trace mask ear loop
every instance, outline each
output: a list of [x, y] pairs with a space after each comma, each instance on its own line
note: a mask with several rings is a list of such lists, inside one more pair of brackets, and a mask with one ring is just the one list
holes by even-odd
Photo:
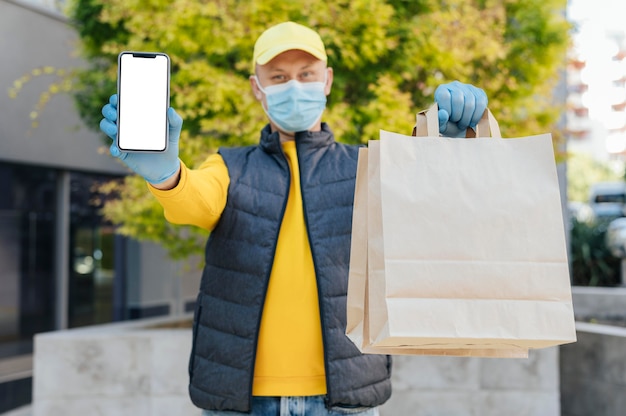
[[256, 74], [253, 76], [256, 82], [258, 89], [266, 95], [267, 95], [266, 91], [265, 90], [262, 86]]
[[[266, 91], [261, 84], [256, 74], [255, 73], [254, 77], [257, 87], [262, 93], [264, 95], [267, 97], [267, 93]], [[263, 103], [263, 100], [262, 95], [261, 97], [257, 97], [257, 98], [261, 103], [261, 105], [265, 113], [267, 114], [267, 110], [265, 107], [266, 104]]]
[[[262, 86], [256, 74], [255, 73], [254, 77], [258, 89], [267, 97], [267, 94], [265, 90]], [[264, 103], [262, 99], [260, 99], [262, 108], [268, 118], [274, 122], [276, 124], [273, 119], [269, 114], [269, 112], [267, 108], [266, 107], [266, 103]]]

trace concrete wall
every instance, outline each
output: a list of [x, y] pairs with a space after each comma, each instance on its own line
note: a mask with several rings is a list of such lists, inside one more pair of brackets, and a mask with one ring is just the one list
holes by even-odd
[[[531, 351], [529, 359], [498, 359], [395, 356], [394, 362], [392, 399], [381, 408], [381, 416], [486, 416], [503, 414], [525, 416], [622, 416], [626, 410], [626, 329], [578, 322], [577, 327], [578, 342], [559, 347]], [[176, 318], [160, 318], [37, 335], [35, 351], [34, 415], [82, 415], [86, 411], [107, 415], [159, 415], [163, 414], [198, 415], [198, 411], [189, 401], [187, 394], [187, 364], [191, 335], [188, 329], [171, 330], [137, 329], [168, 321]], [[615, 315], [616, 311], [626, 311], [623, 307], [626, 293], [619, 288], [573, 288], [576, 315], [599, 316]]]
[[393, 377], [393, 396], [381, 409], [380, 416], [555, 416], [560, 415], [558, 362], [558, 347], [539, 350], [531, 350], [528, 359], [503, 359], [394, 356]]
[[[38, 128], [32, 128], [30, 115], [39, 101], [40, 94], [47, 91], [51, 84], [60, 80], [56, 73], [33, 76], [33, 70], [48, 67], [70, 71], [83, 65], [77, 54], [77, 35], [74, 30], [61, 15], [23, 6], [21, 2], [0, 0], [0, 46], [1, 60], [0, 69], [0, 161], [23, 163], [91, 172], [122, 174], [128, 172], [126, 168], [101, 149], [105, 145], [104, 136], [97, 132], [98, 126], [87, 126], [81, 121], [72, 98], [68, 93], [61, 93], [54, 95], [40, 114]], [[29, 76], [30, 80], [24, 84], [16, 97], [11, 98], [8, 92], [15, 82], [25, 76]]]
[[200, 411], [192, 405], [187, 394], [187, 365], [191, 344], [191, 331], [187, 329], [146, 329], [152, 325], [169, 323], [179, 318], [162, 318], [155, 319], [103, 325], [78, 329], [38, 334], [35, 339], [32, 415], [37, 416], [79, 416], [90, 415], [115, 416], [171, 416], [200, 415]]
[[626, 328], [578, 322], [577, 327], [578, 342], [561, 347], [560, 364], [562, 416], [621, 416], [626, 415]]
[[575, 316], [578, 320], [599, 319], [609, 319], [626, 318], [626, 287], [578, 287], [576, 286], [572, 288], [572, 298]]
[[[148, 320], [110, 324], [37, 335], [35, 342], [33, 415], [38, 416], [69, 416], [91, 414], [118, 416], [200, 415], [199, 411], [190, 402], [187, 395], [187, 366], [190, 349], [191, 329], [149, 329], [155, 325], [171, 322], [177, 318], [157, 318]], [[558, 364], [558, 347], [531, 351], [529, 359], [498, 359], [394, 356], [393, 385], [393, 397], [380, 410], [381, 416], [526, 416], [556, 416], [560, 415]]]
[[[619, 416], [626, 415], [626, 327], [603, 325], [585, 322], [576, 322], [578, 342], [562, 346], [560, 357], [561, 398], [562, 416]], [[584, 287], [572, 287], [574, 311], [578, 320], [619, 321], [626, 322], [626, 288]]]
[[[517, 416], [620, 416], [626, 413], [626, 329], [578, 322], [577, 327], [578, 342], [559, 347], [531, 351], [529, 359], [498, 359], [395, 356], [394, 361], [392, 398], [380, 410], [381, 416]], [[191, 334], [188, 329], [145, 329], [156, 324], [167, 323], [178, 318], [159, 318], [42, 334], [36, 336], [33, 415], [82, 415], [88, 413], [116, 416], [121, 415], [199, 415], [199, 411], [189, 401], [187, 394], [187, 361], [190, 348]], [[579, 314], [594, 306], [594, 313], [624, 311], [619, 289], [574, 288], [574, 301]]]

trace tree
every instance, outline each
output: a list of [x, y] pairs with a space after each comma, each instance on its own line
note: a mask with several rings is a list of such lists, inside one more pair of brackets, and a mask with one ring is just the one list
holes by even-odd
[[567, 168], [568, 200], [588, 203], [591, 185], [597, 182], [608, 182], [625, 180], [622, 172], [617, 172], [611, 167], [610, 163], [595, 159], [590, 155], [572, 152], [568, 155]]
[[[75, 94], [82, 116], [88, 124], [97, 128], [102, 105], [115, 90], [117, 55], [122, 50], [164, 51], [172, 58], [171, 90], [172, 104], [185, 120], [181, 140], [181, 159], [189, 166], [196, 166], [220, 146], [256, 144], [259, 131], [266, 122], [264, 112], [249, 91], [248, 78], [252, 71], [251, 57], [255, 38], [266, 28], [281, 21], [292, 20], [317, 28], [326, 45], [330, 64], [335, 69], [335, 80], [325, 117], [340, 142], [364, 143], [377, 137], [379, 129], [409, 133], [413, 127], [415, 112], [428, 107], [436, 85], [456, 79], [481, 86], [490, 98], [490, 107], [498, 119], [505, 137], [514, 137], [555, 131], [561, 108], [552, 98], [568, 44], [568, 24], [564, 17], [565, 0], [335, 0], [296, 0], [288, 2], [277, 0], [72, 0], [69, 12], [82, 41], [81, 52], [90, 65], [78, 73]], [[120, 227], [120, 232], [141, 239], [160, 241], [174, 257], [183, 257], [199, 250], [206, 235], [195, 229], [170, 225], [164, 221], [161, 208], [146, 192], [144, 181], [129, 175], [123, 182], [109, 184], [106, 191], [119, 197], [105, 206], [104, 214]]]

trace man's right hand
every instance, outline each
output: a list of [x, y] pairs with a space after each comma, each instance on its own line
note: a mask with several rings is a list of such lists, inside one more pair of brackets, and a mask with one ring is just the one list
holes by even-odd
[[169, 132], [169, 141], [166, 151], [157, 153], [123, 152], [116, 146], [117, 128], [117, 108], [118, 98], [116, 93], [110, 97], [109, 103], [102, 107], [102, 113], [105, 118], [100, 121], [100, 129], [114, 141], [110, 147], [110, 151], [111, 155], [118, 158], [122, 161], [133, 171], [144, 178], [149, 183], [156, 186], [172, 180], [174, 176], [179, 174], [180, 166], [180, 161], [178, 157], [179, 141], [183, 121], [173, 108], [169, 108], [167, 113]]

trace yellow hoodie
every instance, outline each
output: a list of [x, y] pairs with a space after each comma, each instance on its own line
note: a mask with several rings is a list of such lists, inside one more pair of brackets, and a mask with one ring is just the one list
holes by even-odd
[[[299, 168], [294, 141], [283, 143], [283, 149], [291, 170], [291, 180], [288, 200], [280, 231], [261, 322], [254, 373], [253, 396], [296, 396], [319, 395], [326, 393], [324, 358], [317, 287], [312, 257], [305, 225], [300, 186]], [[173, 190], [164, 191], [148, 186], [163, 207], [166, 219], [175, 224], [191, 224], [210, 230], [215, 227], [225, 206], [229, 183], [228, 171], [220, 155], [211, 155], [198, 170], [191, 170], [182, 165], [180, 182]]]

